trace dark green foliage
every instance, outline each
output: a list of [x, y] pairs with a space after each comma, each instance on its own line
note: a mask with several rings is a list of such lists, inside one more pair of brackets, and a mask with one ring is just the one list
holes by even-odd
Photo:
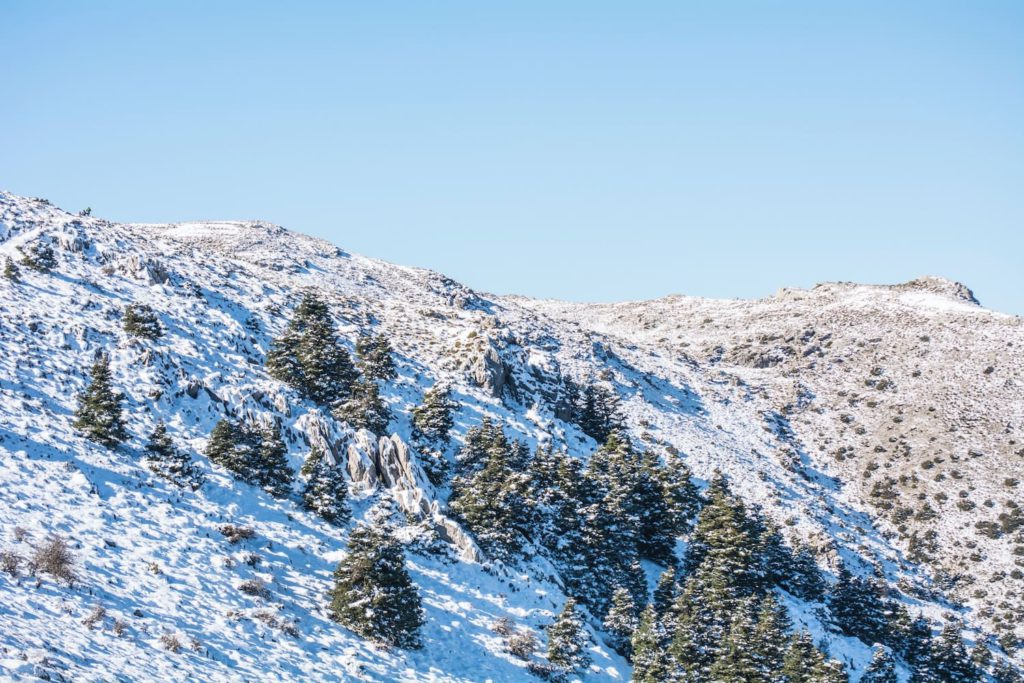
[[153, 340], [162, 336], [163, 329], [155, 312], [150, 306], [143, 304], [131, 304], [126, 308], [123, 320], [123, 328], [129, 336]]
[[322, 448], [313, 446], [300, 471], [306, 482], [302, 491], [302, 503], [304, 508], [316, 514], [331, 524], [342, 525], [350, 519], [352, 513], [347, 503], [348, 487], [342, 470], [329, 462], [326, 454]]
[[824, 597], [827, 590], [827, 585], [823, 578], [819, 567], [812, 551], [806, 544], [797, 543], [790, 554], [783, 574], [779, 579], [779, 585], [795, 596], [808, 601], [819, 601]]
[[937, 676], [941, 680], [948, 683], [966, 683], [980, 680], [981, 674], [972, 660], [961, 637], [962, 625], [952, 621], [944, 627], [932, 648], [931, 666], [932, 674]]
[[677, 597], [677, 585], [674, 567], [670, 567], [661, 574], [656, 585], [653, 596], [653, 606], [658, 617], [662, 618], [669, 613]]
[[615, 651], [628, 658], [631, 654], [631, 645], [630, 640], [639, 623], [639, 613], [631, 591], [626, 588], [618, 588], [613, 594], [610, 608], [603, 622], [604, 629], [610, 637], [608, 643]]
[[570, 598], [555, 622], [548, 629], [548, 643], [547, 656], [550, 663], [566, 672], [577, 671], [589, 666], [591, 660], [586, 648], [589, 642], [588, 636], [585, 629], [582, 615], [576, 606], [576, 601]]
[[92, 441], [113, 449], [127, 438], [127, 433], [124, 425], [121, 404], [124, 396], [112, 388], [109, 360], [104, 353], [94, 364], [91, 369], [91, 381], [87, 389], [78, 396], [78, 408], [76, 409], [74, 427]]
[[5, 264], [3, 272], [3, 276], [7, 279], [13, 282], [20, 282], [20, 270], [11, 258], [7, 257], [5, 260]]
[[495, 424], [486, 416], [479, 425], [470, 429], [466, 432], [464, 446], [459, 452], [456, 459], [456, 475], [465, 476], [474, 472], [484, 466], [490, 451], [502, 451], [507, 459], [509, 445], [508, 441], [500, 425]]
[[670, 667], [667, 653], [663, 646], [664, 634], [653, 606], [649, 605], [642, 613], [638, 627], [632, 636], [631, 647], [633, 654], [633, 675], [632, 682], [637, 683], [661, 683], [669, 679], [669, 673]]
[[693, 483], [691, 470], [679, 456], [670, 454], [665, 457], [664, 467], [660, 470], [658, 478], [671, 521], [673, 535], [681, 535], [689, 532], [701, 506], [701, 499], [697, 488]]
[[940, 680], [934, 676], [932, 669], [932, 629], [927, 619], [919, 615], [910, 625], [904, 645], [904, 658], [912, 673], [911, 680], [917, 683], [929, 683]]
[[263, 429], [259, 436], [259, 445], [255, 452], [256, 458], [250, 470], [251, 481], [269, 492], [276, 497], [286, 497], [291, 491], [291, 481], [295, 473], [288, 464], [287, 454], [288, 449], [282, 438], [276, 424]]
[[875, 581], [852, 575], [845, 566], [839, 570], [838, 580], [828, 597], [828, 603], [834, 624], [845, 634], [859, 638], [867, 644], [886, 641], [888, 637], [888, 624], [887, 609], [878, 586]]
[[622, 429], [623, 422], [620, 412], [618, 395], [610, 389], [598, 384], [588, 384], [584, 389], [580, 398], [580, 404], [576, 410], [575, 420], [581, 429], [599, 443], [604, 443], [612, 433]]
[[531, 533], [532, 512], [526, 501], [529, 481], [526, 474], [514, 471], [509, 463], [510, 447], [499, 426], [496, 432], [486, 436], [488, 444], [483, 453], [483, 468], [469, 469], [465, 474], [457, 476], [453, 481], [449, 507], [453, 514], [472, 533], [483, 550], [490, 555], [507, 561], [521, 554]]
[[36, 242], [22, 249], [23, 255], [21, 263], [25, 266], [38, 272], [47, 273], [56, 267], [57, 261], [52, 247], [47, 244]]
[[350, 534], [347, 553], [334, 572], [334, 584], [329, 593], [330, 599], [329, 610], [332, 618], [363, 637], [397, 647], [415, 649], [421, 646], [419, 631], [425, 621], [418, 591], [407, 572], [402, 548], [387, 528], [376, 528], [360, 524]]
[[424, 393], [422, 403], [412, 410], [413, 435], [415, 439], [422, 440], [435, 445], [443, 445], [448, 443], [450, 430], [453, 425], [453, 412], [458, 409], [458, 405], [451, 398], [450, 388], [446, 385], [436, 385]]
[[897, 683], [897, 679], [894, 659], [889, 651], [883, 647], [880, 647], [875, 650], [872, 660], [866, 669], [860, 680], [860, 683]]
[[848, 679], [842, 668], [830, 663], [822, 653], [814, 645], [809, 634], [805, 630], [793, 635], [785, 655], [781, 672], [784, 683], [831, 683], [836, 682], [847, 683]]
[[388, 339], [384, 334], [360, 336], [356, 342], [356, 352], [359, 362], [359, 367], [365, 377], [374, 380], [386, 381], [394, 379], [397, 375], [394, 361], [392, 357], [392, 348]]
[[352, 429], [366, 429], [379, 436], [386, 434], [388, 425], [392, 418], [390, 409], [380, 396], [379, 388], [375, 380], [364, 378], [356, 382], [352, 388], [351, 395], [338, 406], [333, 412], [336, 418], [347, 423]]
[[775, 673], [781, 670], [785, 655], [787, 635], [791, 627], [791, 623], [784, 607], [778, 603], [773, 593], [769, 592], [761, 601], [758, 611], [751, 641], [748, 643], [758, 676], [765, 681], [771, 681]]
[[710, 678], [717, 683], [761, 683], [768, 679], [758, 670], [758, 664], [754, 656], [754, 651], [750, 646], [754, 637], [754, 625], [751, 606], [749, 602], [735, 612], [732, 619], [727, 633], [718, 648], [719, 654], [711, 665], [709, 671]]
[[310, 399], [323, 405], [330, 405], [349, 396], [357, 375], [348, 352], [340, 345], [336, 336], [328, 307], [313, 291], [308, 290], [284, 333], [272, 342], [266, 361], [267, 370], [271, 376], [294, 387]]
[[207, 455], [212, 462], [225, 468], [247, 483], [262, 487], [276, 497], [285, 497], [291, 492], [291, 480], [294, 474], [287, 461], [287, 448], [280, 435], [279, 429], [275, 426], [259, 429], [224, 418], [218, 422], [211, 434], [206, 451]]
[[151, 434], [145, 448], [148, 467], [156, 474], [180, 487], [188, 487], [195, 491], [201, 486], [205, 479], [203, 473], [193, 464], [189, 455], [176, 448], [162, 419]]

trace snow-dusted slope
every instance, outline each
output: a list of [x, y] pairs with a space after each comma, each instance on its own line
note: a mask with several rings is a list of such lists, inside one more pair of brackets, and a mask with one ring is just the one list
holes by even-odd
[[[633, 438], [648, 447], [680, 450], [700, 478], [719, 468], [731, 476], [737, 491], [783, 523], [788, 534], [810, 541], [826, 561], [874, 562], [935, 618], [958, 609], [936, 596], [931, 569], [911, 563], [891, 521], [877, 520], [867, 494], [880, 473], [918, 467], [926, 452], [946, 459], [918, 475], [920, 492], [950, 491], [948, 501], [934, 501], [944, 536], [936, 564], [950, 567], [981, 554], [986, 569], [973, 572], [987, 590], [980, 598], [962, 583], [954, 591], [996, 614], [963, 613], [974, 624], [990, 626], [1006, 604], [1019, 608], [1020, 578], [1014, 578], [1013, 536], [987, 539], [961, 527], [1002, 510], [1003, 480], [1022, 475], [1018, 431], [1024, 407], [1020, 377], [1021, 320], [983, 310], [936, 280], [889, 289], [833, 284], [756, 303], [676, 299], [638, 304], [589, 306], [480, 295], [440, 275], [352, 255], [321, 241], [255, 222], [202, 222], [171, 225], [121, 225], [65, 213], [43, 202], [0, 193], [0, 258], [35, 240], [53, 243], [59, 263], [50, 275], [23, 269], [21, 284], [0, 279], [0, 547], [27, 553], [30, 544], [56, 532], [73, 540], [82, 581], [75, 590], [0, 574], [0, 673], [42, 670], [78, 678], [237, 680], [522, 680], [530, 676], [489, 627], [506, 616], [539, 635], [566, 599], [542, 561], [513, 570], [481, 560], [465, 537], [446, 549], [430, 532], [445, 526], [444, 503], [417, 477], [382, 477], [389, 456], [364, 433], [355, 434], [265, 374], [262, 357], [306, 286], [317, 288], [334, 309], [340, 333], [351, 343], [360, 329], [373, 328], [391, 337], [401, 374], [387, 388], [398, 450], [409, 442], [409, 410], [437, 380], [452, 382], [460, 405], [456, 436], [489, 415], [521, 438], [586, 455], [596, 444], [558, 416], [560, 377], [602, 377], [619, 391]], [[327, 444], [352, 475], [356, 517], [389, 498], [417, 513], [401, 531], [427, 613], [423, 651], [378, 650], [327, 619], [325, 594], [347, 533], [328, 528], [289, 501], [277, 501], [213, 468], [201, 454], [211, 428], [225, 412], [280, 419], [289, 432], [294, 467], [314, 441]], [[115, 453], [82, 440], [71, 427], [71, 413], [93, 357], [109, 351], [117, 385], [126, 394], [131, 440]], [[202, 490], [184, 493], [155, 478], [138, 462], [145, 437], [160, 417], [209, 477]], [[134, 301], [158, 310], [168, 334], [152, 343], [130, 339], [122, 332], [121, 314]], [[822, 633], [812, 607], [793, 603], [793, 615], [831, 643], [832, 654], [859, 670], [870, 654], [859, 642]], [[628, 680], [629, 667], [595, 635], [593, 680]], [[252, 526], [255, 538], [233, 546], [217, 530], [225, 523]], [[254, 598], [237, 591], [239, 582], [258, 576], [269, 582], [270, 598]], [[968, 513], [955, 507], [958, 489], [971, 487], [979, 507]], [[935, 483], [934, 474], [950, 466], [956, 455], [961, 477]], [[81, 623], [97, 604], [109, 615], [93, 627]], [[175, 633], [186, 648], [175, 655], [160, 638]], [[864, 478], [865, 465], [874, 459], [881, 469]], [[852, 446], [855, 455], [834, 457], [839, 446]], [[120, 638], [111, 631], [116, 618], [126, 625]], [[891, 378], [881, 390], [864, 381]], [[906, 441], [911, 456], [896, 454]], [[988, 571], [1006, 575], [990, 583]]]

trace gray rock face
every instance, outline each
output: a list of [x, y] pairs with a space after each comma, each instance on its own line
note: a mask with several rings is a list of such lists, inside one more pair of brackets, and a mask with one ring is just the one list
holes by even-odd
[[477, 359], [470, 371], [470, 379], [477, 386], [484, 389], [493, 396], [500, 398], [511, 375], [511, 371], [502, 359], [497, 350], [492, 345], [488, 345]]

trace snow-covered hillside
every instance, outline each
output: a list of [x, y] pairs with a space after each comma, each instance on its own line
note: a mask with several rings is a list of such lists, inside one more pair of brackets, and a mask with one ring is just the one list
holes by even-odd
[[[761, 505], [793, 541], [807, 541], [830, 572], [842, 563], [864, 573], [875, 567], [912, 607], [937, 620], [966, 619], [969, 639], [984, 631], [1022, 636], [1022, 536], [1010, 517], [1024, 470], [1023, 321], [983, 309], [953, 284], [931, 278], [892, 288], [832, 284], [751, 303], [674, 298], [642, 304], [584, 305], [484, 295], [437, 274], [352, 255], [328, 243], [260, 222], [200, 222], [171, 225], [124, 225], [64, 212], [43, 201], [0, 193], [0, 256], [18, 260], [31, 243], [52, 244], [58, 264], [49, 274], [22, 268], [19, 283], [0, 278], [0, 548], [26, 556], [49, 535], [70, 538], [79, 576], [76, 586], [0, 573], [0, 678], [44, 674], [69, 680], [530, 680], [526, 661], [509, 653], [494, 623], [506, 617], [540, 638], [567, 600], [558, 576], [542, 557], [512, 566], [489, 560], [446, 511], [445, 493], [428, 482], [413, 444], [410, 411], [437, 382], [450, 384], [458, 404], [451, 455], [466, 432], [488, 416], [517, 438], [586, 458], [598, 445], [563, 415], [564, 380], [600, 380], [618, 392], [630, 437], [643, 448], [680, 454], [701, 481], [721, 469], [744, 500]], [[202, 455], [211, 431], [224, 415], [281, 421], [296, 471], [312, 444], [326, 448], [350, 479], [355, 519], [391, 508], [426, 612], [422, 650], [385, 649], [370, 644], [328, 618], [326, 594], [351, 527], [332, 528], [296, 505], [237, 481]], [[270, 340], [280, 334], [305, 288], [314, 288], [331, 307], [338, 331], [350, 348], [361, 330], [386, 334], [394, 348], [399, 376], [382, 390], [394, 416], [387, 439], [355, 431], [268, 374], [263, 367]], [[115, 384], [124, 393], [130, 439], [114, 452], [83, 439], [72, 426], [74, 406], [96, 356], [109, 353]], [[180, 490], [153, 475], [140, 461], [146, 438], [160, 419], [208, 478], [198, 491]], [[786, 596], [791, 616], [847, 664], [855, 681], [872, 655], [869, 646], [823, 627], [820, 606]], [[608, 646], [594, 622], [587, 680], [629, 680], [631, 666]], [[125, 336], [121, 317], [130, 303], [145, 303], [157, 312], [166, 334], [152, 342]], [[902, 505], [882, 510], [872, 490], [891, 476]], [[253, 537], [233, 544], [220, 530], [227, 524], [252, 528]], [[250, 596], [238, 586], [262, 578], [270, 593]], [[928, 529], [939, 532], [921, 555], [921, 544]]]

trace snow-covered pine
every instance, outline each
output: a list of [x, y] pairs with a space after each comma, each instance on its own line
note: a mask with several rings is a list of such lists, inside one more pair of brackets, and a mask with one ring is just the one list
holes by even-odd
[[[0, 573], [2, 647], [0, 673], [88, 679], [98, 670], [129, 679], [474, 680], [517, 681], [550, 670], [542, 653], [514, 654], [489, 625], [505, 615], [528, 633], [541, 632], [569, 597], [578, 598], [594, 666], [577, 674], [587, 680], [626, 680], [631, 664], [604, 645], [601, 620], [616, 588], [652, 587], [668, 562], [641, 556], [653, 525], [632, 502], [648, 497], [654, 459], [663, 499], [691, 482], [700, 493], [680, 515], [669, 501], [680, 592], [713, 617], [711, 632], [652, 616], [661, 662], [679, 663], [689, 636], [721, 652], [734, 615], [718, 620], [723, 606], [775, 596], [799, 632], [828, 651], [801, 651], [818, 677], [835, 677], [841, 659], [855, 681], [872, 659], [873, 645], [834, 629], [826, 602], [841, 565], [861, 579], [878, 581], [894, 619], [887, 631], [900, 675], [930, 670], [943, 627], [964, 618], [963, 640], [992, 648], [988, 671], [1010, 681], [1020, 628], [1016, 547], [1023, 520], [1013, 494], [1021, 473], [1021, 320], [980, 308], [963, 286], [931, 278], [889, 287], [830, 284], [745, 303], [685, 298], [605, 306], [482, 295], [434, 273], [382, 263], [262, 222], [212, 222], [125, 226], [63, 212], [47, 203], [0, 193], [0, 256], [16, 259], [35, 244], [52, 248], [55, 276], [24, 267], [20, 283], [0, 278], [0, 414], [1, 550], [4, 558], [28, 558], [51, 535], [65, 536], [76, 563], [76, 582], [31, 588]], [[408, 574], [422, 595], [421, 650], [377, 649], [327, 618], [323, 597], [349, 544], [349, 525], [329, 525], [290, 496], [276, 499], [259, 488], [249, 467], [264, 440], [259, 431], [275, 424], [291, 471], [316, 446], [330, 453], [349, 484], [353, 519], [362, 521], [377, 502], [392, 506]], [[508, 472], [527, 479], [522, 491], [528, 521], [515, 527], [525, 543], [506, 561], [488, 552], [451, 518], [446, 477], [428, 478], [412, 409], [435, 385], [450, 387], [450, 443], [432, 445], [446, 462], [457, 451], [455, 477], [471, 478], [486, 466], [491, 447], [504, 448]], [[359, 379], [349, 352], [365, 334], [387, 336], [395, 379], [377, 380], [378, 396], [393, 416], [383, 437], [348, 427], [329, 413]], [[111, 390], [123, 395], [125, 442], [115, 451], [89, 441], [72, 427], [75, 396], [98, 353], [109, 353]], [[141, 449], [159, 422], [209, 483], [193, 492], [150, 477]], [[164, 334], [155, 345], [126, 340], [120, 324], [128, 301], [158, 310]], [[635, 456], [614, 464], [622, 482], [603, 477], [587, 462], [614, 431], [628, 439]], [[720, 557], [744, 578], [711, 591], [722, 573], [682, 571], [690, 554]], [[223, 454], [231, 469], [202, 456], [224, 418], [238, 426]], [[689, 535], [703, 496], [719, 522]], [[749, 555], [707, 540], [753, 538]], [[82, 627], [99, 602], [110, 630]], [[727, 505], [716, 504], [715, 469], [728, 478]], [[928, 617], [914, 636], [914, 617]]]

